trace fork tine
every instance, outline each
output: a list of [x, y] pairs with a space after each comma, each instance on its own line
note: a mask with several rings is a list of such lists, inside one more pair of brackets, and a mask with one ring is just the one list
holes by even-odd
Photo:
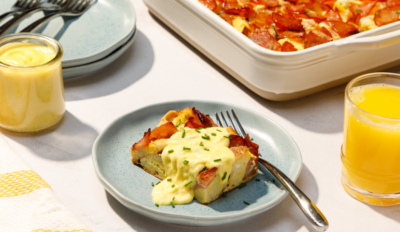
[[[226, 111], [229, 121], [230, 121], [233, 128], [237, 133], [238, 131], [235, 125], [232, 120], [230, 115], [228, 111]], [[240, 136], [245, 137], [243, 135]], [[240, 131], [239, 133], [241, 133]]]
[[222, 124], [217, 112], [216, 111], [215, 115], [217, 122], [218, 125], [222, 127]]
[[225, 119], [223, 112], [221, 111], [220, 113], [224, 123], [225, 123], [225, 126], [228, 127], [229, 126], [226, 120]]
[[18, 0], [16, 4], [14, 5], [18, 7], [23, 7], [25, 4], [27, 0]]
[[82, 10], [86, 9], [89, 5], [91, 1], [87, 0], [83, 2], [86, 3], [81, 7], [81, 11]]
[[235, 121], [239, 128], [243, 138], [244, 137], [245, 137], [247, 133], [246, 133], [241, 124], [233, 109], [231, 111], [235, 120]]

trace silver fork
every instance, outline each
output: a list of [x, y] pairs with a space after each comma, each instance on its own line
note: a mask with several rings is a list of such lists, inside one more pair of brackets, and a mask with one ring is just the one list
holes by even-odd
[[61, 8], [59, 12], [55, 12], [48, 15], [38, 20], [31, 24], [27, 27], [22, 30], [21, 32], [31, 32], [39, 28], [52, 19], [57, 17], [60, 16], [72, 16], [76, 17], [81, 15], [87, 10], [89, 5], [90, 5], [90, 0], [68, 0], [68, 2]]
[[[329, 225], [328, 221], [322, 213], [317, 207], [297, 186], [280, 170], [265, 159], [259, 156], [258, 160], [282, 185], [297, 204], [314, 227], [318, 231], [325, 231], [328, 229]], [[235, 131], [239, 133], [240, 136], [245, 137], [246, 133], [241, 124], [233, 109], [232, 108], [232, 113], [237, 126], [238, 126], [239, 130], [237, 130], [235, 125], [228, 111], [226, 111], [230, 123]], [[218, 126], [222, 126], [221, 120], [216, 112], [215, 114]], [[221, 110], [221, 116], [226, 126], [229, 126], [224, 116], [223, 112]]]
[[55, 11], [60, 9], [65, 4], [67, 0], [48, 0], [48, 5], [43, 5], [43, 6], [27, 10], [16, 16], [12, 19], [10, 20], [0, 27], [0, 37], [5, 34], [10, 30], [20, 23], [22, 20], [31, 15], [39, 11]]
[[0, 16], [0, 22], [4, 19], [9, 16], [14, 15], [21, 13], [25, 10], [27, 10], [35, 8], [39, 5], [41, 0], [17, 0], [17, 2], [12, 6], [11, 11], [5, 13], [1, 15]]

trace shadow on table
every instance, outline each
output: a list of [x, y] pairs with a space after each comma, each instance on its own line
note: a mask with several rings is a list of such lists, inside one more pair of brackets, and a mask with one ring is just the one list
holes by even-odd
[[189, 43], [181, 37], [161, 21], [151, 14], [154, 19], [177, 39], [194, 53], [195, 53], [211, 66], [221, 73], [221, 75], [232, 82], [240, 89], [245, 92], [262, 106], [288, 120], [298, 126], [307, 130], [319, 133], [335, 133], [343, 131], [343, 121], [344, 93], [345, 85], [343, 85], [318, 93], [298, 99], [284, 102], [275, 102], [267, 100], [259, 96], [238, 81], [209, 59]]
[[[66, 101], [75, 101], [100, 97], [109, 95], [124, 90], [145, 76], [151, 69], [154, 63], [154, 52], [150, 40], [139, 30], [137, 30], [135, 40], [132, 45], [124, 54], [111, 64], [100, 70], [88, 76], [76, 79], [66, 80], [64, 85]], [[130, 66], [129, 70], [126, 66]]]
[[[110, 194], [106, 191], [106, 196], [109, 204], [114, 211], [129, 225], [136, 231], [165, 231], [184, 232], [189, 230], [192, 231], [202, 231], [206, 230], [210, 232], [231, 231], [229, 232], [256, 231], [297, 231], [301, 228], [305, 229], [309, 231], [314, 231], [314, 229], [292, 199], [288, 197], [275, 207], [267, 211], [249, 219], [221, 226], [205, 227], [199, 227], [185, 226], [160, 222], [137, 213], [128, 209], [119, 202]], [[308, 196], [311, 199], [317, 204], [318, 193], [319, 194], [315, 178], [304, 164], [302, 173], [296, 183]]]
[[390, 218], [394, 221], [398, 222], [400, 225], [400, 205], [390, 206], [384, 206], [386, 207], [378, 206], [374, 206], [368, 205], [370, 208], [379, 213], [383, 215], [388, 218]]
[[53, 127], [43, 131], [35, 133], [23, 133], [11, 132], [0, 128], [0, 132], [4, 134], [11, 139], [21, 144], [32, 151], [36, 155], [46, 159], [58, 161], [65, 161], [81, 159], [91, 154], [92, 145], [99, 134], [92, 127], [80, 121], [73, 115], [70, 112], [66, 111], [63, 120]]

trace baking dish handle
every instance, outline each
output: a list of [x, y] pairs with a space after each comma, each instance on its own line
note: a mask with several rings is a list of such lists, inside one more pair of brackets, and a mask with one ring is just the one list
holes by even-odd
[[400, 43], [400, 30], [396, 30], [391, 32], [376, 36], [363, 38], [356, 38], [348, 40], [344, 39], [345, 40], [339, 40], [335, 41], [335, 45], [330, 57], [332, 59], [336, 58], [345, 54], [358, 51], [369, 50], [379, 49], [387, 47], [396, 44]]

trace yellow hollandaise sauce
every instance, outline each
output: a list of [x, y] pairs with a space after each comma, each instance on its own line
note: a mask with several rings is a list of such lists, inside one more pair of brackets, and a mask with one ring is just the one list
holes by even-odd
[[229, 133], [225, 128], [217, 127], [213, 127], [199, 130], [185, 128], [171, 137], [167, 146], [162, 153], [162, 158], [165, 168], [167, 177], [160, 183], [155, 186], [152, 193], [154, 203], [161, 205], [186, 204], [191, 202], [194, 197], [194, 189], [199, 173], [205, 169], [217, 168], [216, 177], [218, 181], [214, 182], [216, 186], [212, 186], [219, 194], [227, 183], [235, 161], [235, 155], [229, 148], [230, 141], [228, 137]]
[[[355, 110], [349, 106], [345, 107], [344, 140], [342, 163], [343, 161], [343, 173], [350, 182], [360, 189], [374, 193], [389, 194], [400, 192], [400, 92], [400, 88], [388, 85], [379, 85], [375, 84], [358, 87], [353, 88], [350, 93], [350, 97], [354, 104], [370, 114], [366, 114]], [[380, 117], [370, 116], [372, 114]]]
[[0, 47], [0, 126], [7, 129], [15, 131], [27, 132], [38, 131], [56, 124], [63, 116], [65, 109], [63, 84], [61, 62], [61, 57], [58, 61], [49, 63], [57, 56], [57, 51], [51, 46], [19, 42], [6, 44]]

